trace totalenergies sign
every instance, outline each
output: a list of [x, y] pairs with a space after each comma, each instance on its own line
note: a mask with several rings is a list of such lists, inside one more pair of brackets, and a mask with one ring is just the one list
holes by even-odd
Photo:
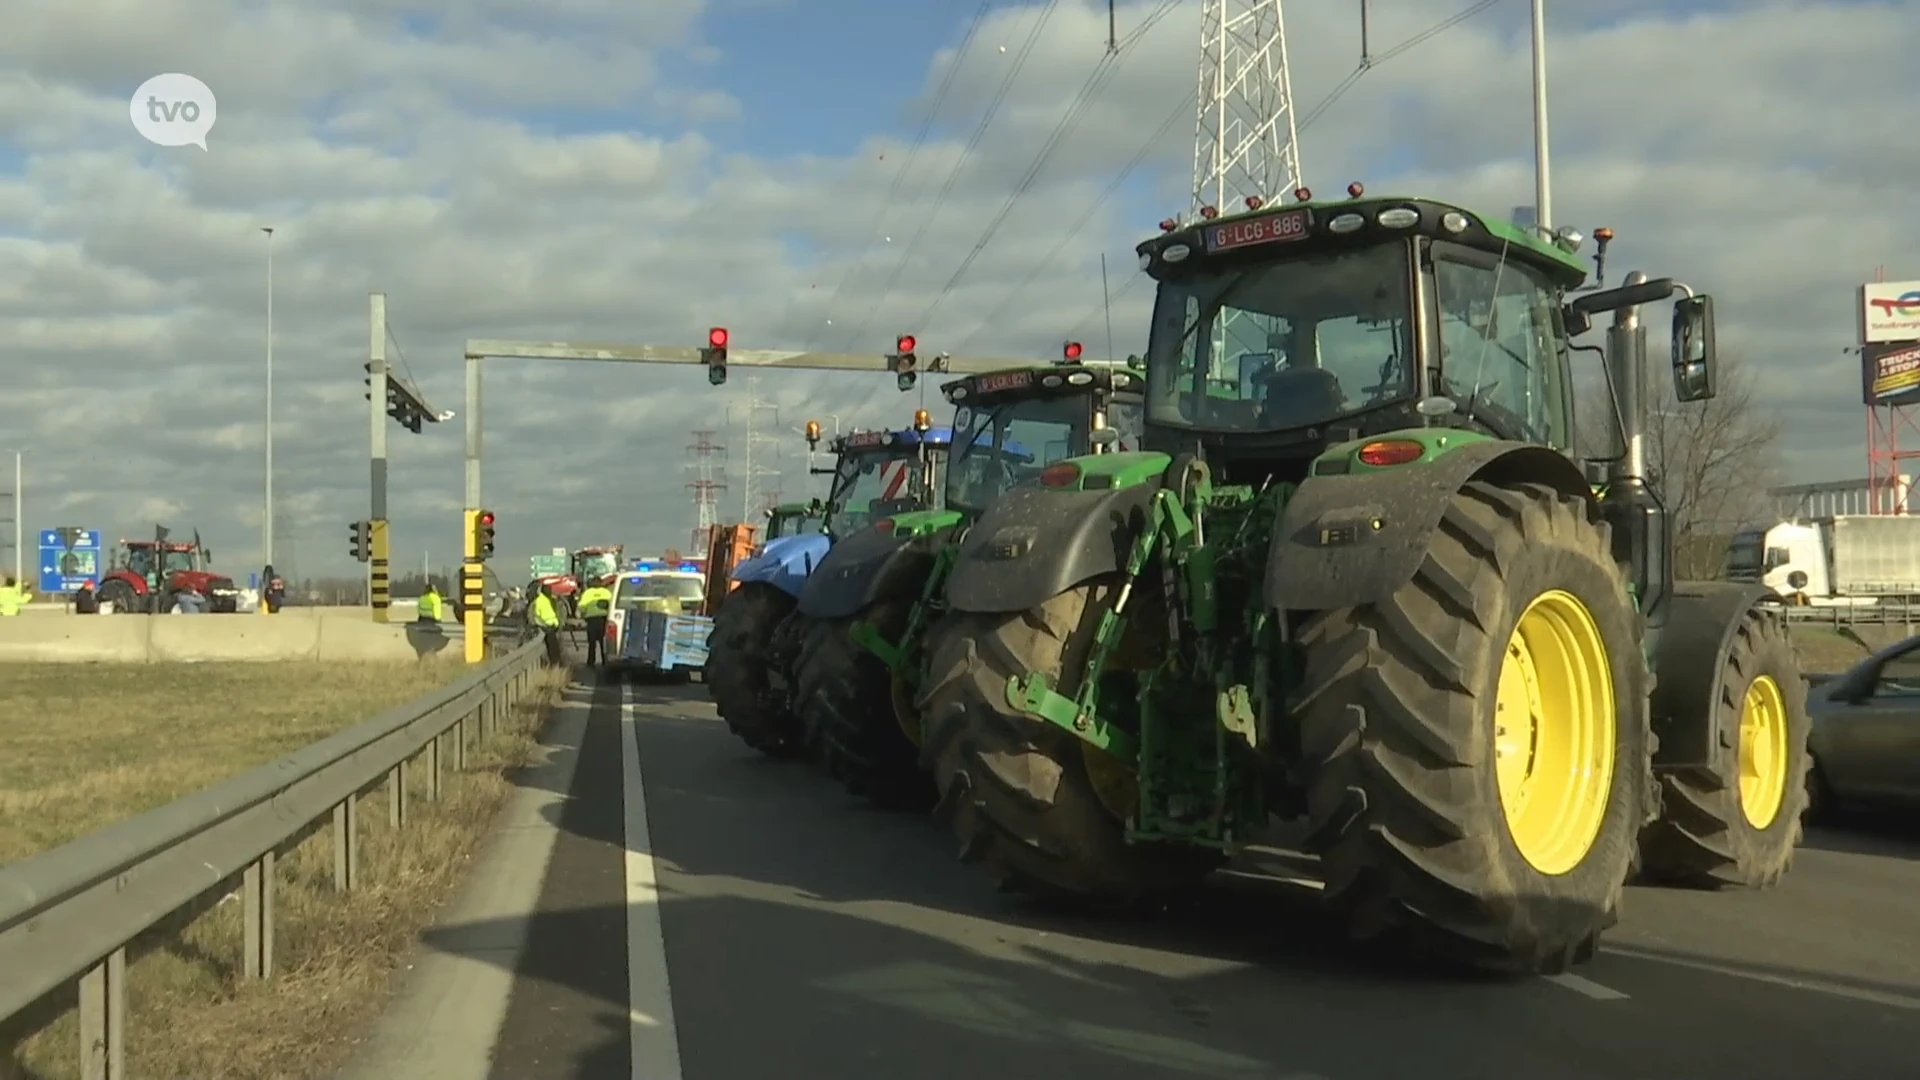
[[1862, 342], [1869, 343], [1920, 341], [1920, 281], [1872, 283], [1861, 287]]

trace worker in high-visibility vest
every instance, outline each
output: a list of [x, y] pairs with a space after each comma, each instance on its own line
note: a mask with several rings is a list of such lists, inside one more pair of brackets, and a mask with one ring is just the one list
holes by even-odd
[[14, 577], [8, 576], [0, 587], [0, 616], [17, 616], [31, 600], [31, 592], [25, 585], [18, 583]]
[[546, 648], [546, 667], [560, 666], [563, 662], [559, 633], [561, 626], [560, 616], [553, 598], [551, 585], [542, 584], [531, 605], [532, 618], [535, 625], [542, 633]]
[[418, 600], [417, 622], [436, 624], [441, 623], [443, 616], [443, 607], [442, 598], [434, 584], [429, 580]]
[[605, 664], [610, 658], [606, 655], [605, 635], [613, 600], [613, 592], [603, 582], [595, 582], [584, 589], [578, 597], [577, 606], [585, 625], [586, 645], [586, 662], [589, 667]]

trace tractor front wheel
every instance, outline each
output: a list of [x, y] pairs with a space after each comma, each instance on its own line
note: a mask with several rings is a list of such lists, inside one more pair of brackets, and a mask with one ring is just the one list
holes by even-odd
[[796, 666], [796, 706], [810, 741], [816, 741], [822, 765], [851, 792], [884, 809], [923, 812], [932, 807], [937, 793], [929, 776], [919, 765], [918, 714], [903, 680], [849, 634], [855, 621], [867, 621], [888, 641], [897, 641], [904, 633], [912, 608], [900, 601], [881, 601], [851, 618], [816, 621], [806, 636]]
[[1809, 799], [1810, 752], [1806, 688], [1787, 629], [1777, 614], [1748, 608], [1735, 629], [1730, 650], [1719, 658], [1720, 680], [1713, 706], [1719, 712], [1715, 729], [1724, 733], [1711, 768], [1664, 773], [1661, 777], [1661, 816], [1642, 838], [1644, 875], [1652, 882], [1708, 887], [1731, 885], [1762, 888], [1776, 884], [1790, 866], [1801, 836]]
[[922, 758], [932, 769], [941, 797], [935, 814], [948, 820], [960, 840], [962, 860], [984, 864], [1003, 888], [1078, 907], [1134, 909], [1156, 905], [1190, 890], [1220, 863], [1212, 849], [1153, 842], [1129, 842], [1125, 823], [1110, 807], [1126, 804], [1127, 767], [1062, 728], [1015, 710], [1009, 699], [1009, 680], [1035, 672], [1046, 675], [1058, 694], [1076, 695], [1101, 612], [1113, 601], [1114, 585], [1099, 581], [1069, 590], [1031, 611], [1007, 615], [949, 614], [928, 632], [929, 673], [918, 703], [924, 726]]
[[1380, 603], [1317, 613], [1300, 628], [1306, 670], [1294, 702], [1309, 779], [1310, 844], [1322, 858], [1327, 898], [1357, 940], [1397, 941], [1439, 959], [1511, 974], [1556, 973], [1593, 955], [1602, 930], [1613, 923], [1652, 805], [1649, 675], [1643, 652], [1644, 627], [1611, 549], [1610, 530], [1587, 499], [1533, 483], [1505, 488], [1475, 481], [1453, 497], [1412, 579]]
[[746, 583], [729, 593], [715, 614], [708, 641], [707, 685], [721, 719], [749, 746], [768, 756], [783, 759], [797, 758], [804, 753], [804, 736], [785, 693], [772, 677], [776, 667], [774, 648], [776, 631], [795, 609], [795, 598], [765, 583]]

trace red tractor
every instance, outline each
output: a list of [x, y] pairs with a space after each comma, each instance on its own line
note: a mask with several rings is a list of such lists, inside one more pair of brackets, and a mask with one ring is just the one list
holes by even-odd
[[206, 598], [208, 612], [233, 614], [238, 608], [239, 592], [231, 578], [210, 570], [211, 554], [196, 534], [191, 542], [172, 542], [165, 539], [165, 530], [158, 530], [154, 540], [119, 540], [107, 570], [98, 586], [99, 600], [112, 603], [115, 613], [167, 612], [173, 607], [174, 594], [192, 589]]

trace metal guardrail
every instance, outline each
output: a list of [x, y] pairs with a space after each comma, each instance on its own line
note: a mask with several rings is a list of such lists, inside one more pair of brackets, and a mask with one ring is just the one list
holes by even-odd
[[[438, 797], [445, 762], [462, 769], [470, 742], [496, 730], [501, 717], [525, 696], [541, 649], [537, 642], [521, 647], [437, 692], [183, 799], [102, 828], [67, 844], [0, 869], [0, 1029], [77, 982], [81, 1065], [85, 1080], [121, 1080], [124, 1075], [127, 949], [141, 934], [217, 892], [224, 895], [238, 876], [243, 904], [243, 976], [268, 979], [274, 970], [274, 870], [277, 856], [331, 821], [334, 888], [349, 892], [358, 883], [359, 804], [373, 788], [385, 786], [389, 825], [403, 826], [409, 805], [405, 766], [425, 754], [429, 797]], [[14, 1048], [0, 1036], [0, 1073]]]

